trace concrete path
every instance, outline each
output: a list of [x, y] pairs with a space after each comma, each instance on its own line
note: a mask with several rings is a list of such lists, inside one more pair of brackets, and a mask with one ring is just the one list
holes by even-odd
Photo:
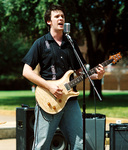
[[13, 139], [1, 139], [0, 142], [0, 150], [16, 150], [16, 139], [15, 138]]
[[6, 111], [0, 110], [0, 150], [16, 150], [16, 115], [15, 111]]

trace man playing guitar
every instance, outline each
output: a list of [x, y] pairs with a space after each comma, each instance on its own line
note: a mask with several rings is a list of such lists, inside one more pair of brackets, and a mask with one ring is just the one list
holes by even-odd
[[[74, 72], [78, 75], [80, 75], [81, 70], [71, 46], [63, 32], [65, 20], [65, 16], [63, 7], [59, 5], [52, 5], [46, 12], [44, 17], [45, 21], [48, 26], [50, 31], [45, 35], [36, 40], [22, 61], [24, 62], [23, 75], [27, 79], [35, 84], [40, 87], [47, 90], [53, 97], [60, 100], [60, 103], [63, 95], [63, 89], [56, 84], [56, 82], [48, 82], [48, 80], [57, 80], [63, 77], [64, 74], [69, 70], [77, 70]], [[64, 107], [59, 113], [51, 114], [43, 110], [37, 102], [35, 109], [35, 120], [34, 133], [35, 137], [33, 146], [35, 150], [50, 150], [50, 144], [52, 140], [57, 127], [59, 127], [70, 145], [71, 150], [82, 150], [83, 146], [83, 132], [82, 116], [80, 108], [76, 97], [70, 97]], [[99, 65], [99, 66], [94, 74], [90, 76], [93, 79], [101, 79], [105, 73], [103, 65]], [[87, 62], [84, 60], [76, 43], [74, 42], [75, 47], [80, 57], [84, 64]], [[37, 75], [34, 70], [38, 63], [40, 66], [40, 75]], [[53, 110], [57, 108], [52, 107]], [[50, 108], [50, 101], [49, 106]]]

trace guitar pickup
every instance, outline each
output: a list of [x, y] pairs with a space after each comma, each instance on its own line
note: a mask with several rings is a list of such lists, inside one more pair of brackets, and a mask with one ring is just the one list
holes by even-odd
[[71, 88], [70, 85], [68, 83], [64, 84], [64, 85], [68, 92]]
[[53, 99], [57, 100], [57, 99], [51, 92], [50, 95], [51, 95]]

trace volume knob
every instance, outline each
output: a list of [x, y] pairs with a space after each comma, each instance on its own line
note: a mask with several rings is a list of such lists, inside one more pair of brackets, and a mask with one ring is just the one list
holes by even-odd
[[56, 107], [55, 106], [51, 107], [55, 110], [56, 110]]
[[49, 101], [47, 104], [50, 108], [51, 105]]

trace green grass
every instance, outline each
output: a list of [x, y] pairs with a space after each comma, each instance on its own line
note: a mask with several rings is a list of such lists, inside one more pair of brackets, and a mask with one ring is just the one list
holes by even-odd
[[35, 106], [35, 102], [34, 93], [30, 91], [26, 91], [28, 90], [24, 91], [0, 91], [0, 110], [16, 110], [16, 107], [21, 107], [21, 104], [26, 104], [31, 106], [29, 107], [33, 107]]
[[[128, 91], [110, 91], [108, 92], [106, 91], [101, 92], [103, 93], [103, 97], [102, 101], [98, 100], [94, 101], [94, 97], [93, 99], [88, 98], [88, 97], [87, 95], [85, 100], [86, 102], [86, 113], [95, 113], [95, 110], [97, 114], [98, 113], [106, 115], [107, 117], [124, 118], [128, 118]], [[81, 108], [82, 108], [82, 95], [80, 95], [80, 100], [79, 100]], [[96, 110], [95, 107], [95, 103], [96, 105]], [[88, 95], [89, 95], [88, 91], [87, 94]]]
[[[97, 99], [95, 103], [94, 98], [92, 98], [92, 99], [88, 97], [89, 93], [89, 91], [85, 91], [86, 95], [85, 99], [86, 105], [86, 113], [98, 113], [106, 115], [106, 117], [124, 118], [128, 118], [128, 91], [103, 91], [103, 100], [101, 101]], [[34, 107], [35, 105], [35, 100], [34, 93], [30, 91], [0, 91], [0, 110], [16, 110], [16, 107], [21, 107], [21, 104], [26, 104], [30, 106], [30, 107]], [[79, 102], [82, 112], [83, 96], [81, 90], [78, 100], [79, 98]], [[96, 102], [96, 106], [95, 108], [95, 104]]]

